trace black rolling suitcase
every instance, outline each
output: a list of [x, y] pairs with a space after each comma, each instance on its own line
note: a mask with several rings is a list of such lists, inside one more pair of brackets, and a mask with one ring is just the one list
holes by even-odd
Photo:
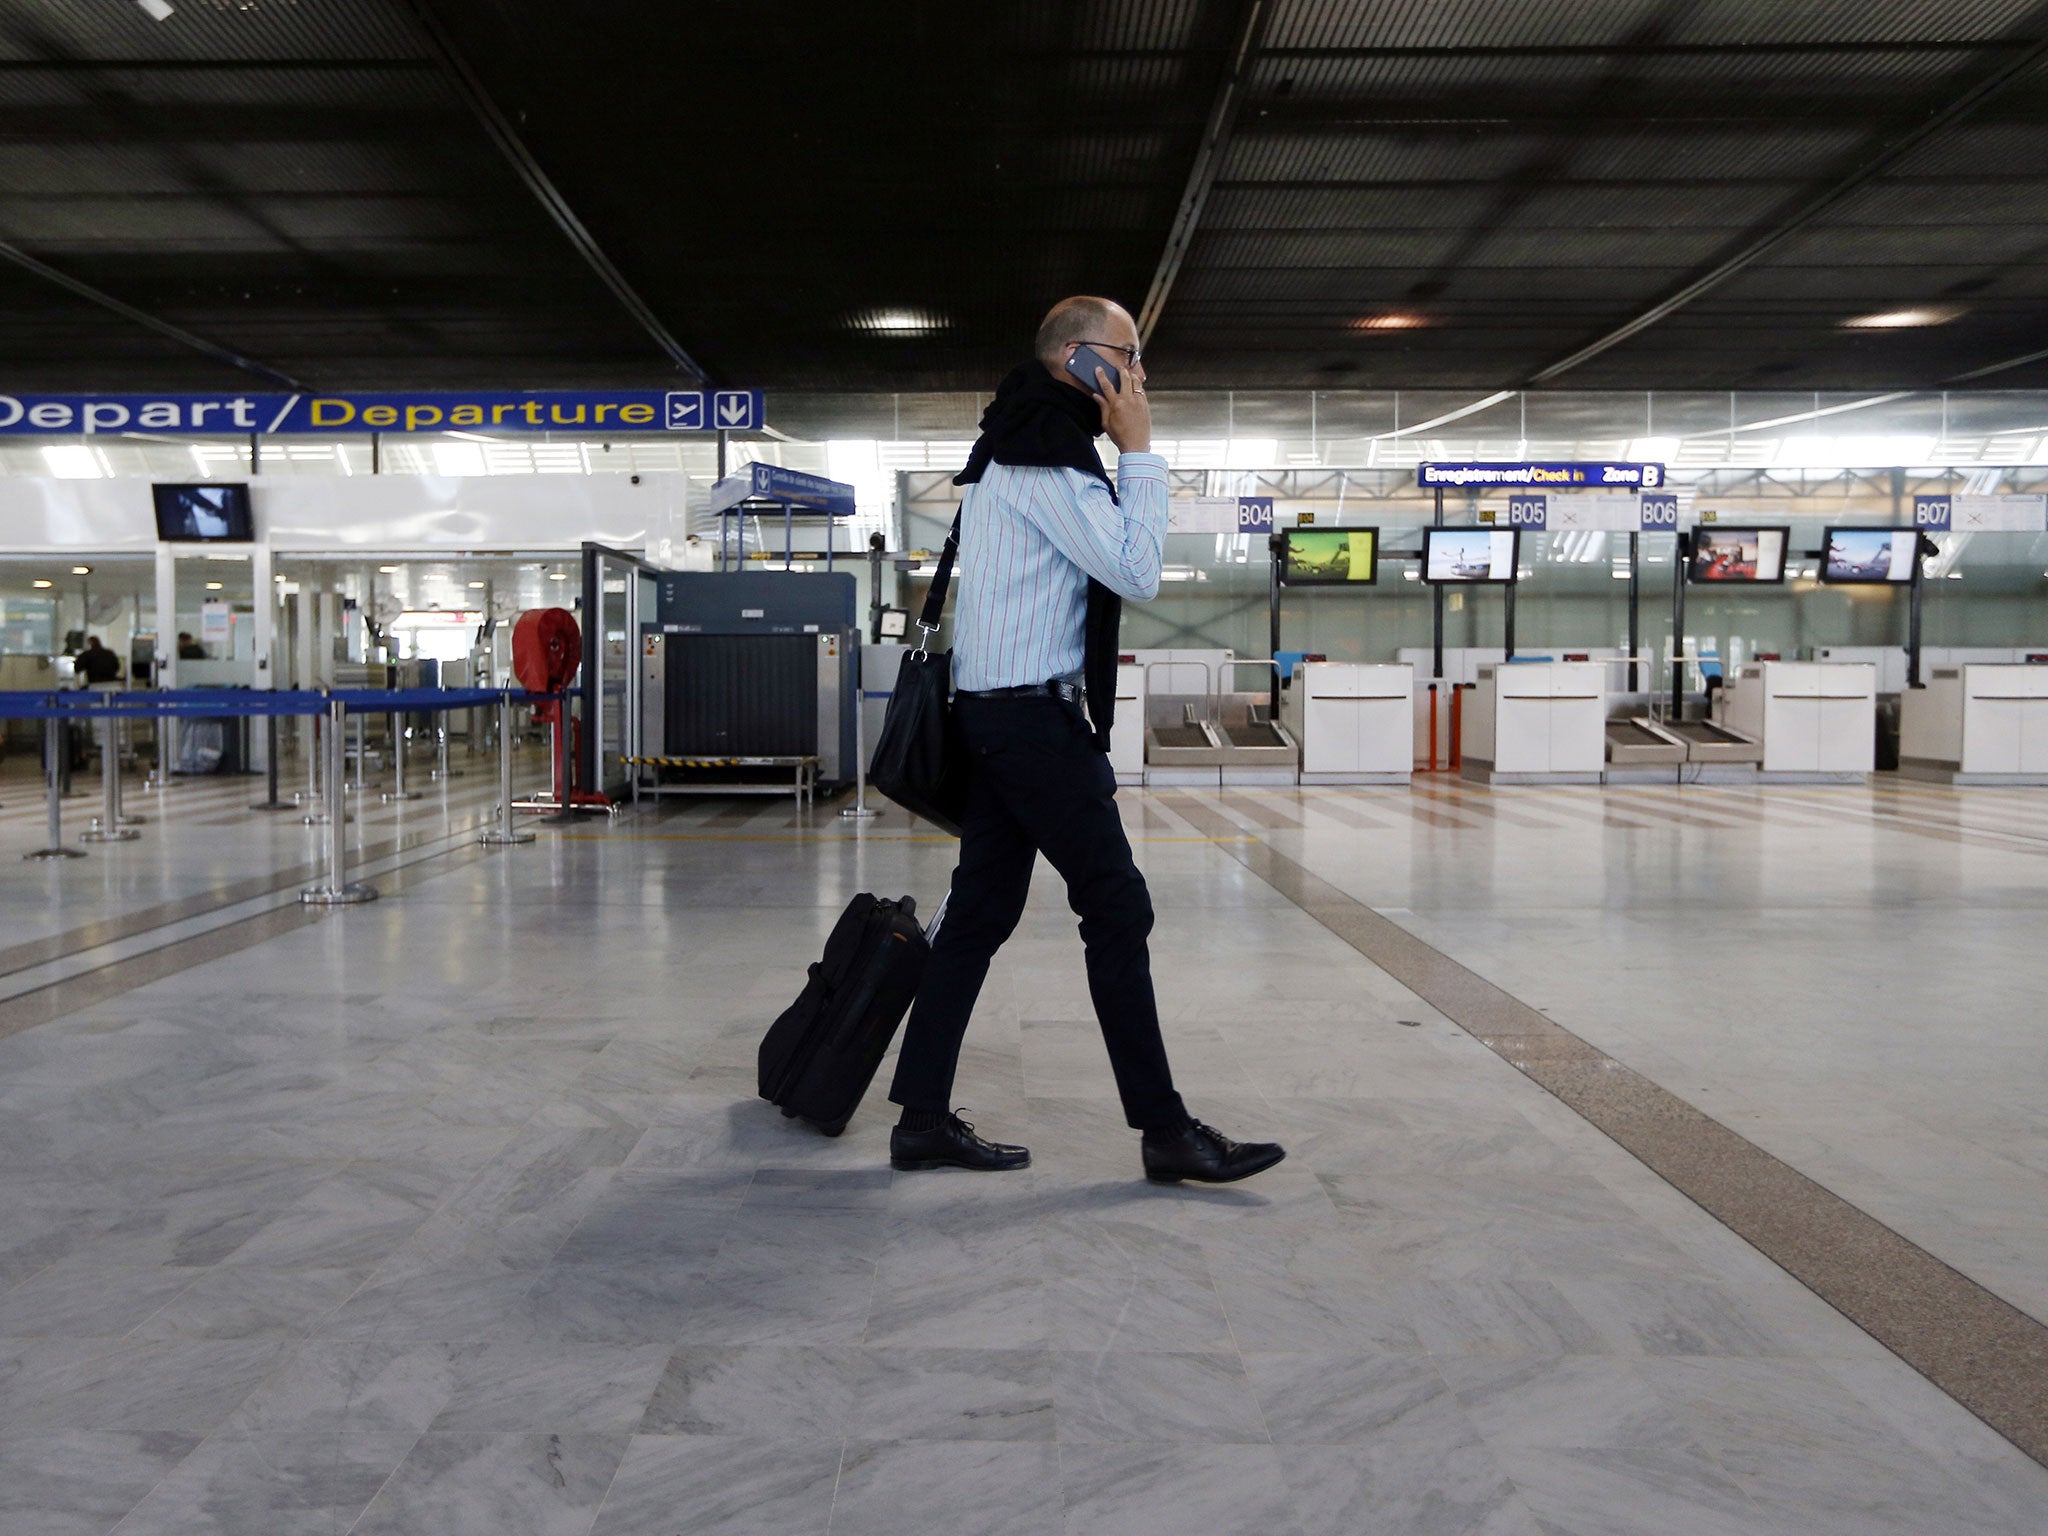
[[759, 1096], [832, 1137], [841, 1133], [861, 1101], [918, 988], [929, 952], [929, 943], [945, 913], [943, 902], [929, 929], [920, 929], [910, 896], [893, 901], [862, 893], [851, 901], [827, 941], [822, 958], [809, 967], [809, 979], [798, 999], [772, 1024], [758, 1051]]

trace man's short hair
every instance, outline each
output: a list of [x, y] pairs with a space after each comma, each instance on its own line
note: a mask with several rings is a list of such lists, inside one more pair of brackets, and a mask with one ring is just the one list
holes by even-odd
[[1036, 335], [1034, 355], [1051, 370], [1063, 366], [1065, 348], [1070, 343], [1099, 339], [1099, 331], [1108, 322], [1114, 302], [1098, 296], [1080, 295], [1067, 298], [1054, 305], [1041, 322]]

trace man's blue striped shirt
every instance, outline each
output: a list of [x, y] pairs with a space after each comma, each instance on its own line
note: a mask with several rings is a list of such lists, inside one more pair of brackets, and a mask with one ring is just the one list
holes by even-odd
[[957, 687], [974, 691], [1078, 676], [1083, 666], [1087, 582], [1091, 577], [1128, 600], [1146, 601], [1157, 595], [1169, 503], [1166, 461], [1152, 453], [1124, 453], [1118, 458], [1116, 500], [1096, 477], [1070, 468], [989, 465], [980, 480], [966, 488], [961, 519], [958, 602], [954, 620], [953, 677]]

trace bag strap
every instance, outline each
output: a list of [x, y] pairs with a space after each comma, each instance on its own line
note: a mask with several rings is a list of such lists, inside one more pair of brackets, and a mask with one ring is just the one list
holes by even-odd
[[958, 510], [943, 548], [933, 580], [916, 623], [921, 633], [919, 646], [913, 654], [921, 659], [927, 655], [929, 638], [938, 631], [957, 553], [960, 534], [960, 514]]

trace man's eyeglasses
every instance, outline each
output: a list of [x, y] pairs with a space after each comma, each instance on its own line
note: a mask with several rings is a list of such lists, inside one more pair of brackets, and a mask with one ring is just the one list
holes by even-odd
[[1085, 341], [1073, 344], [1077, 346], [1085, 345], [1103, 350], [1123, 353], [1126, 360], [1126, 366], [1134, 368], [1141, 362], [1141, 348], [1136, 346], [1125, 346], [1099, 341]]

